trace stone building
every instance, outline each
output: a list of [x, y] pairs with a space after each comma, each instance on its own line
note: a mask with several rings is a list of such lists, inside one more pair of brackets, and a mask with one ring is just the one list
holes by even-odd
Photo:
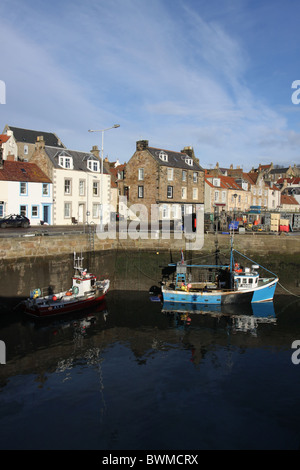
[[185, 147], [181, 152], [171, 151], [163, 149], [150, 147], [147, 140], [141, 140], [136, 143], [136, 151], [127, 164], [122, 193], [127, 198], [129, 210], [134, 204], [142, 205], [147, 209], [149, 219], [156, 220], [181, 220], [183, 215], [190, 214], [196, 211], [196, 205], [204, 205], [204, 171], [195, 157], [192, 147]]
[[[56, 135], [55, 133], [46, 132], [27, 129], [6, 125], [3, 131], [3, 134], [8, 136], [9, 140], [3, 146], [3, 160], [10, 159], [8, 160], [30, 161], [31, 157], [35, 150], [35, 145], [36, 141], [39, 136], [43, 136], [45, 143], [45, 145], [63, 148], [66, 148], [60, 139]], [[7, 155], [10, 155], [10, 158], [7, 158]]]

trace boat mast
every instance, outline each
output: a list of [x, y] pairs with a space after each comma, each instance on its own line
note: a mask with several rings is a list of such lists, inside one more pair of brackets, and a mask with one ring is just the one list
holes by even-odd
[[217, 231], [215, 234], [215, 263], [217, 267], [219, 264], [219, 255], [220, 251], [218, 241]]
[[231, 288], [233, 287], [234, 283], [234, 265], [233, 250], [234, 234], [234, 230], [232, 230], [232, 232], [230, 236], [231, 247], [230, 250], [230, 278]]

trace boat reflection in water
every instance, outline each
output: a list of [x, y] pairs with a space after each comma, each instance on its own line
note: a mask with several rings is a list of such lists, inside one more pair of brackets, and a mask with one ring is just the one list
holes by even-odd
[[105, 299], [97, 305], [93, 307], [87, 308], [72, 314], [65, 314], [58, 318], [49, 317], [41, 318], [35, 318], [31, 317], [29, 320], [27, 316], [27, 323], [30, 323], [34, 329], [39, 330], [44, 330], [55, 331], [56, 333], [60, 330], [64, 330], [76, 328], [78, 332], [80, 330], [84, 336], [86, 330], [93, 326], [99, 321], [106, 322], [108, 314], [107, 305]]
[[243, 332], [248, 332], [255, 336], [256, 336], [258, 327], [261, 324], [271, 324], [275, 325], [277, 321], [276, 318], [273, 302], [267, 302], [258, 304], [234, 305], [202, 305], [198, 304], [188, 305], [184, 303], [181, 304], [176, 302], [164, 302], [162, 308], [162, 313], [174, 316], [174, 320], [177, 325], [183, 325], [190, 326], [199, 316], [209, 318], [214, 318], [220, 321], [225, 320], [227, 326], [230, 325], [232, 333]]

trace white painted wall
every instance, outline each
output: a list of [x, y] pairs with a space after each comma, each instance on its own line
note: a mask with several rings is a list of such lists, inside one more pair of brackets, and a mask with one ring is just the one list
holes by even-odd
[[[31, 225], [39, 225], [40, 221], [44, 219], [44, 206], [48, 206], [49, 210], [49, 221], [51, 225], [53, 220], [52, 215], [52, 184], [47, 185], [49, 191], [49, 195], [43, 195], [43, 183], [34, 183], [30, 182], [26, 183], [27, 191], [26, 195], [21, 194], [20, 187], [20, 182], [8, 181], [0, 181], [0, 201], [4, 201], [4, 207], [5, 215], [14, 214], [21, 214], [21, 206], [26, 207], [26, 217], [30, 218]], [[35, 213], [35, 209], [37, 209], [36, 215]]]
[[[101, 173], [95, 172], [90, 172], [62, 169], [54, 169], [53, 179], [54, 189], [53, 187], [54, 210], [54, 225], [68, 225], [72, 224], [72, 217], [76, 219], [79, 223], [83, 223], [92, 222], [96, 224], [100, 223], [101, 202], [106, 206], [111, 203], [111, 196], [110, 192], [111, 180], [111, 176], [103, 174], [103, 185], [102, 202], [101, 199]], [[70, 194], [65, 191], [66, 181], [70, 181]], [[110, 216], [106, 210], [105, 214], [104, 223], [108, 223]], [[97, 195], [94, 194], [93, 189], [94, 182], [97, 185], [98, 191]], [[66, 204], [69, 210], [67, 214], [66, 208]], [[80, 187], [83, 192], [80, 194]]]
[[18, 153], [18, 149], [17, 144], [13, 135], [13, 132], [9, 130], [7, 132], [8, 137], [9, 135], [10, 137], [7, 142], [2, 144], [3, 152], [3, 160], [6, 160], [8, 155], [14, 155], [15, 157], [15, 159], [17, 159]]

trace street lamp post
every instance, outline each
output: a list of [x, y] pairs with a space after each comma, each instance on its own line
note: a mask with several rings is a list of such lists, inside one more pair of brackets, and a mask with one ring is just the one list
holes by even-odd
[[96, 130], [88, 130], [88, 132], [101, 132], [102, 134], [101, 156], [101, 202], [100, 207], [101, 205], [100, 220], [100, 230], [102, 233], [103, 229], [103, 160], [104, 140], [104, 132], [112, 129], [120, 127], [120, 125], [119, 124], [115, 124], [114, 126], [104, 129]]
[[237, 203], [237, 200], [238, 194], [234, 193], [236, 194], [233, 194], [235, 200], [234, 215], [234, 220], [236, 220]]

